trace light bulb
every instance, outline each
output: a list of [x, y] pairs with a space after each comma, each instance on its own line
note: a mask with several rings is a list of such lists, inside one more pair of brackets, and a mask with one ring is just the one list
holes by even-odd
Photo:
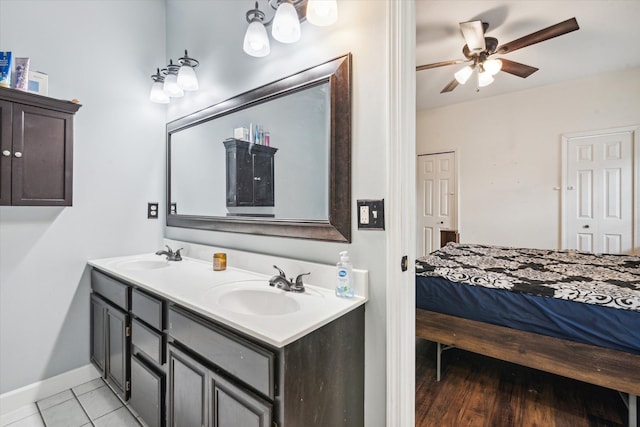
[[178, 85], [177, 80], [177, 74], [168, 74], [165, 78], [164, 82], [163, 87], [164, 92], [170, 97], [180, 97], [184, 96], [184, 92], [182, 88]]
[[485, 71], [486, 72], [479, 72], [478, 75], [478, 87], [483, 87], [487, 86], [493, 82], [494, 80], [493, 76], [489, 73]]
[[193, 91], [198, 90], [199, 86], [198, 80], [194, 69], [190, 65], [184, 64], [180, 68], [177, 78], [177, 83], [183, 90], [188, 91]]
[[473, 73], [473, 67], [469, 66], [467, 66], [457, 71], [454, 75], [455, 79], [461, 84], [465, 84]]
[[149, 98], [152, 102], [165, 104], [170, 102], [169, 96], [164, 92], [163, 87], [163, 81], [154, 81], [151, 89]]
[[501, 70], [502, 66], [502, 61], [498, 59], [490, 59], [492, 60], [487, 60], [483, 63], [483, 67], [485, 71], [486, 72], [493, 76], [494, 75], [496, 74]]
[[264, 57], [270, 53], [270, 48], [268, 36], [263, 23], [257, 20], [250, 23], [245, 34], [243, 49], [248, 54], [255, 57]]
[[300, 25], [297, 13], [294, 6], [289, 3], [285, 2], [280, 4], [276, 12], [273, 22], [272, 34], [273, 38], [282, 43], [293, 43], [299, 41], [301, 33]]
[[327, 26], [336, 22], [338, 12], [336, 0], [308, 0], [306, 12], [306, 17], [307, 21], [316, 26]]

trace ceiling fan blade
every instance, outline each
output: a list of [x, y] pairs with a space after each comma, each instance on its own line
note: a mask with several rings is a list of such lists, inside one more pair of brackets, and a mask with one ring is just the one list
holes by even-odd
[[575, 17], [559, 23], [512, 41], [504, 44], [498, 47], [495, 53], [502, 54], [514, 51], [518, 49], [550, 39], [579, 29], [579, 26]]
[[524, 78], [529, 76], [538, 70], [538, 68], [530, 66], [520, 63], [502, 58], [500, 58], [502, 65], [501, 71], [506, 72], [519, 77]]
[[421, 65], [416, 67], [416, 71], [420, 71], [422, 70], [440, 67], [444, 66], [453, 65], [470, 61], [465, 59], [466, 60], [455, 60], [445, 61], [429, 64]]
[[470, 21], [468, 22], [463, 22], [459, 23], [462, 34], [471, 53], [478, 53], [484, 51], [486, 47], [484, 37], [484, 30], [482, 21]]
[[459, 84], [457, 80], [455, 78], [450, 82], [442, 89], [440, 93], [444, 93], [453, 91], [458, 85]]

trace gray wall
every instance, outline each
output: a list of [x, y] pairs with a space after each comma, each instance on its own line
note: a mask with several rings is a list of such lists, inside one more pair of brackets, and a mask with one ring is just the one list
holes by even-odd
[[117, 1], [100, 0], [84, 1], [28, 1], [0, 0], [0, 50], [12, 50], [16, 56], [30, 56], [32, 69], [49, 73], [49, 96], [64, 99], [78, 98], [83, 106], [76, 115], [75, 129], [73, 206], [65, 208], [39, 207], [0, 207], [0, 394], [87, 364], [89, 360], [89, 285], [86, 263], [88, 259], [153, 251], [161, 244], [163, 220], [146, 220], [146, 202], [164, 200], [164, 137], [165, 107], [148, 102], [151, 75], [156, 66], [165, 62], [164, 26], [165, 22], [164, 2], [155, 0]]
[[307, 23], [302, 23], [302, 40], [294, 45], [284, 45], [272, 40], [270, 57], [253, 59], [242, 51], [242, 42], [246, 27], [245, 14], [253, 2], [230, 0], [205, 1], [167, 0], [167, 53], [174, 58], [186, 49], [201, 62], [198, 71], [201, 90], [169, 104], [169, 121], [251, 89], [350, 52], [353, 56], [352, 185], [353, 234], [352, 245], [201, 231], [168, 227], [164, 233], [170, 238], [326, 263], [336, 263], [339, 251], [348, 250], [355, 267], [369, 270], [370, 301], [366, 307], [365, 414], [367, 427], [385, 424], [385, 349], [386, 315], [385, 306], [386, 244], [385, 233], [372, 231], [359, 232], [356, 228], [355, 204], [357, 199], [386, 197], [386, 101], [385, 84], [387, 80], [386, 44], [389, 37], [386, 33], [386, 2], [379, 2], [379, 7], [371, 7], [371, 1], [339, 1], [339, 21], [330, 28], [314, 27]]

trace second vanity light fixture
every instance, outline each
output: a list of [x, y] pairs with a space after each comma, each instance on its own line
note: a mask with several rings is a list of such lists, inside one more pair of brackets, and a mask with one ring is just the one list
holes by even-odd
[[174, 64], [171, 59], [167, 67], [162, 69], [157, 68], [157, 73], [151, 76], [153, 83], [150, 94], [150, 101], [158, 103], [169, 103], [171, 97], [182, 97], [185, 91], [194, 91], [198, 90], [199, 86], [198, 80], [194, 69], [199, 65], [199, 61], [188, 56], [186, 49], [184, 56], [178, 59], [178, 64]]
[[[267, 0], [268, 5], [276, 12], [272, 18], [265, 21], [266, 15], [260, 10], [257, 0], [255, 4], [255, 8], [250, 10], [246, 14], [246, 19], [249, 24], [244, 38], [243, 49], [247, 54], [256, 57], [264, 57], [270, 53], [270, 43], [265, 26], [272, 26], [271, 34], [274, 39], [283, 43], [296, 43], [301, 37], [300, 21], [305, 19], [313, 25], [322, 26], [327, 26], [336, 22], [338, 13], [337, 6], [337, 0]], [[306, 2], [306, 12], [299, 17], [298, 9], [303, 10]]]

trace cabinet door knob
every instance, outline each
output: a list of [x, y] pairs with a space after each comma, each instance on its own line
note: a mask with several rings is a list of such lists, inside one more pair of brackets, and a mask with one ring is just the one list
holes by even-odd
[[257, 181], [261, 181], [261, 177], [254, 177], [254, 180]]
[[587, 229], [591, 227], [588, 225], [582, 225], [584, 226], [581, 228]]
[[22, 157], [22, 153], [20, 152], [15, 152], [14, 155], [16, 158], [20, 158]]
[[12, 153], [8, 150], [4, 150], [3, 152], [2, 150], [2, 155], [5, 157], [9, 157], [11, 154]]

